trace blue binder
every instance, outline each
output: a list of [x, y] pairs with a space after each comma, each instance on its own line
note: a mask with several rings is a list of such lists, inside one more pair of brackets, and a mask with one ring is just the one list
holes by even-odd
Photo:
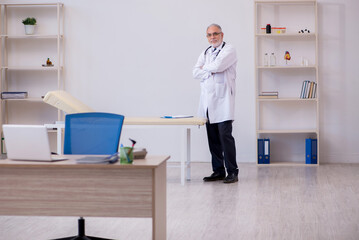
[[317, 139], [306, 139], [305, 147], [306, 149], [306, 164], [317, 164]]
[[312, 154], [312, 139], [309, 138], [305, 140], [305, 158], [306, 164], [311, 164]]
[[270, 139], [264, 139], [264, 164], [269, 164], [270, 162]]
[[264, 140], [262, 139], [257, 139], [258, 143], [258, 144], [257, 148], [258, 146], [257, 152], [258, 150], [258, 164], [263, 164], [264, 162]]
[[312, 157], [311, 164], [317, 164], [317, 139], [312, 139]]

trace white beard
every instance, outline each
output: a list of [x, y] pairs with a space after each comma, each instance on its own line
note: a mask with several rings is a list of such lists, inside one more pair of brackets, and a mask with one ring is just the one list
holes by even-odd
[[215, 48], [219, 47], [220, 46], [222, 42], [219, 42], [211, 44], [212, 47]]

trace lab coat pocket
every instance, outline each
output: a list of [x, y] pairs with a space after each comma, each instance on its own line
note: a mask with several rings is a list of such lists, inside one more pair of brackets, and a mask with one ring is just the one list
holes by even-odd
[[214, 79], [215, 83], [222, 83], [222, 85], [225, 81], [225, 77], [223, 72], [219, 73], [214, 74]]
[[216, 83], [216, 96], [220, 98], [224, 98], [226, 94], [227, 89], [225, 84], [223, 83]]

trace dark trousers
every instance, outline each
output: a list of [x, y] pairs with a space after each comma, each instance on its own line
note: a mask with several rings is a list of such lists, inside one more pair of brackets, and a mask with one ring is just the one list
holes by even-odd
[[211, 124], [207, 121], [206, 125], [209, 147], [212, 157], [212, 164], [213, 172], [225, 175], [225, 168], [227, 169], [227, 173], [230, 174], [235, 173], [233, 174], [238, 175], [238, 167], [236, 161], [236, 154], [235, 141], [232, 135], [232, 120], [219, 123]]

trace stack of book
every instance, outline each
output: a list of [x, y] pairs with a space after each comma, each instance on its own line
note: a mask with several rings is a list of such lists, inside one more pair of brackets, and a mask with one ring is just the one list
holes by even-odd
[[278, 98], [278, 91], [269, 91], [265, 92], [261, 92], [259, 95], [259, 98], [262, 99], [274, 98]]
[[1, 98], [4, 99], [23, 99], [27, 98], [28, 94], [28, 92], [2, 92], [1, 94]]
[[303, 80], [302, 87], [300, 97], [300, 98], [304, 99], [309, 98], [316, 98], [317, 83], [309, 81], [310, 80], [305, 80], [304, 82]]

